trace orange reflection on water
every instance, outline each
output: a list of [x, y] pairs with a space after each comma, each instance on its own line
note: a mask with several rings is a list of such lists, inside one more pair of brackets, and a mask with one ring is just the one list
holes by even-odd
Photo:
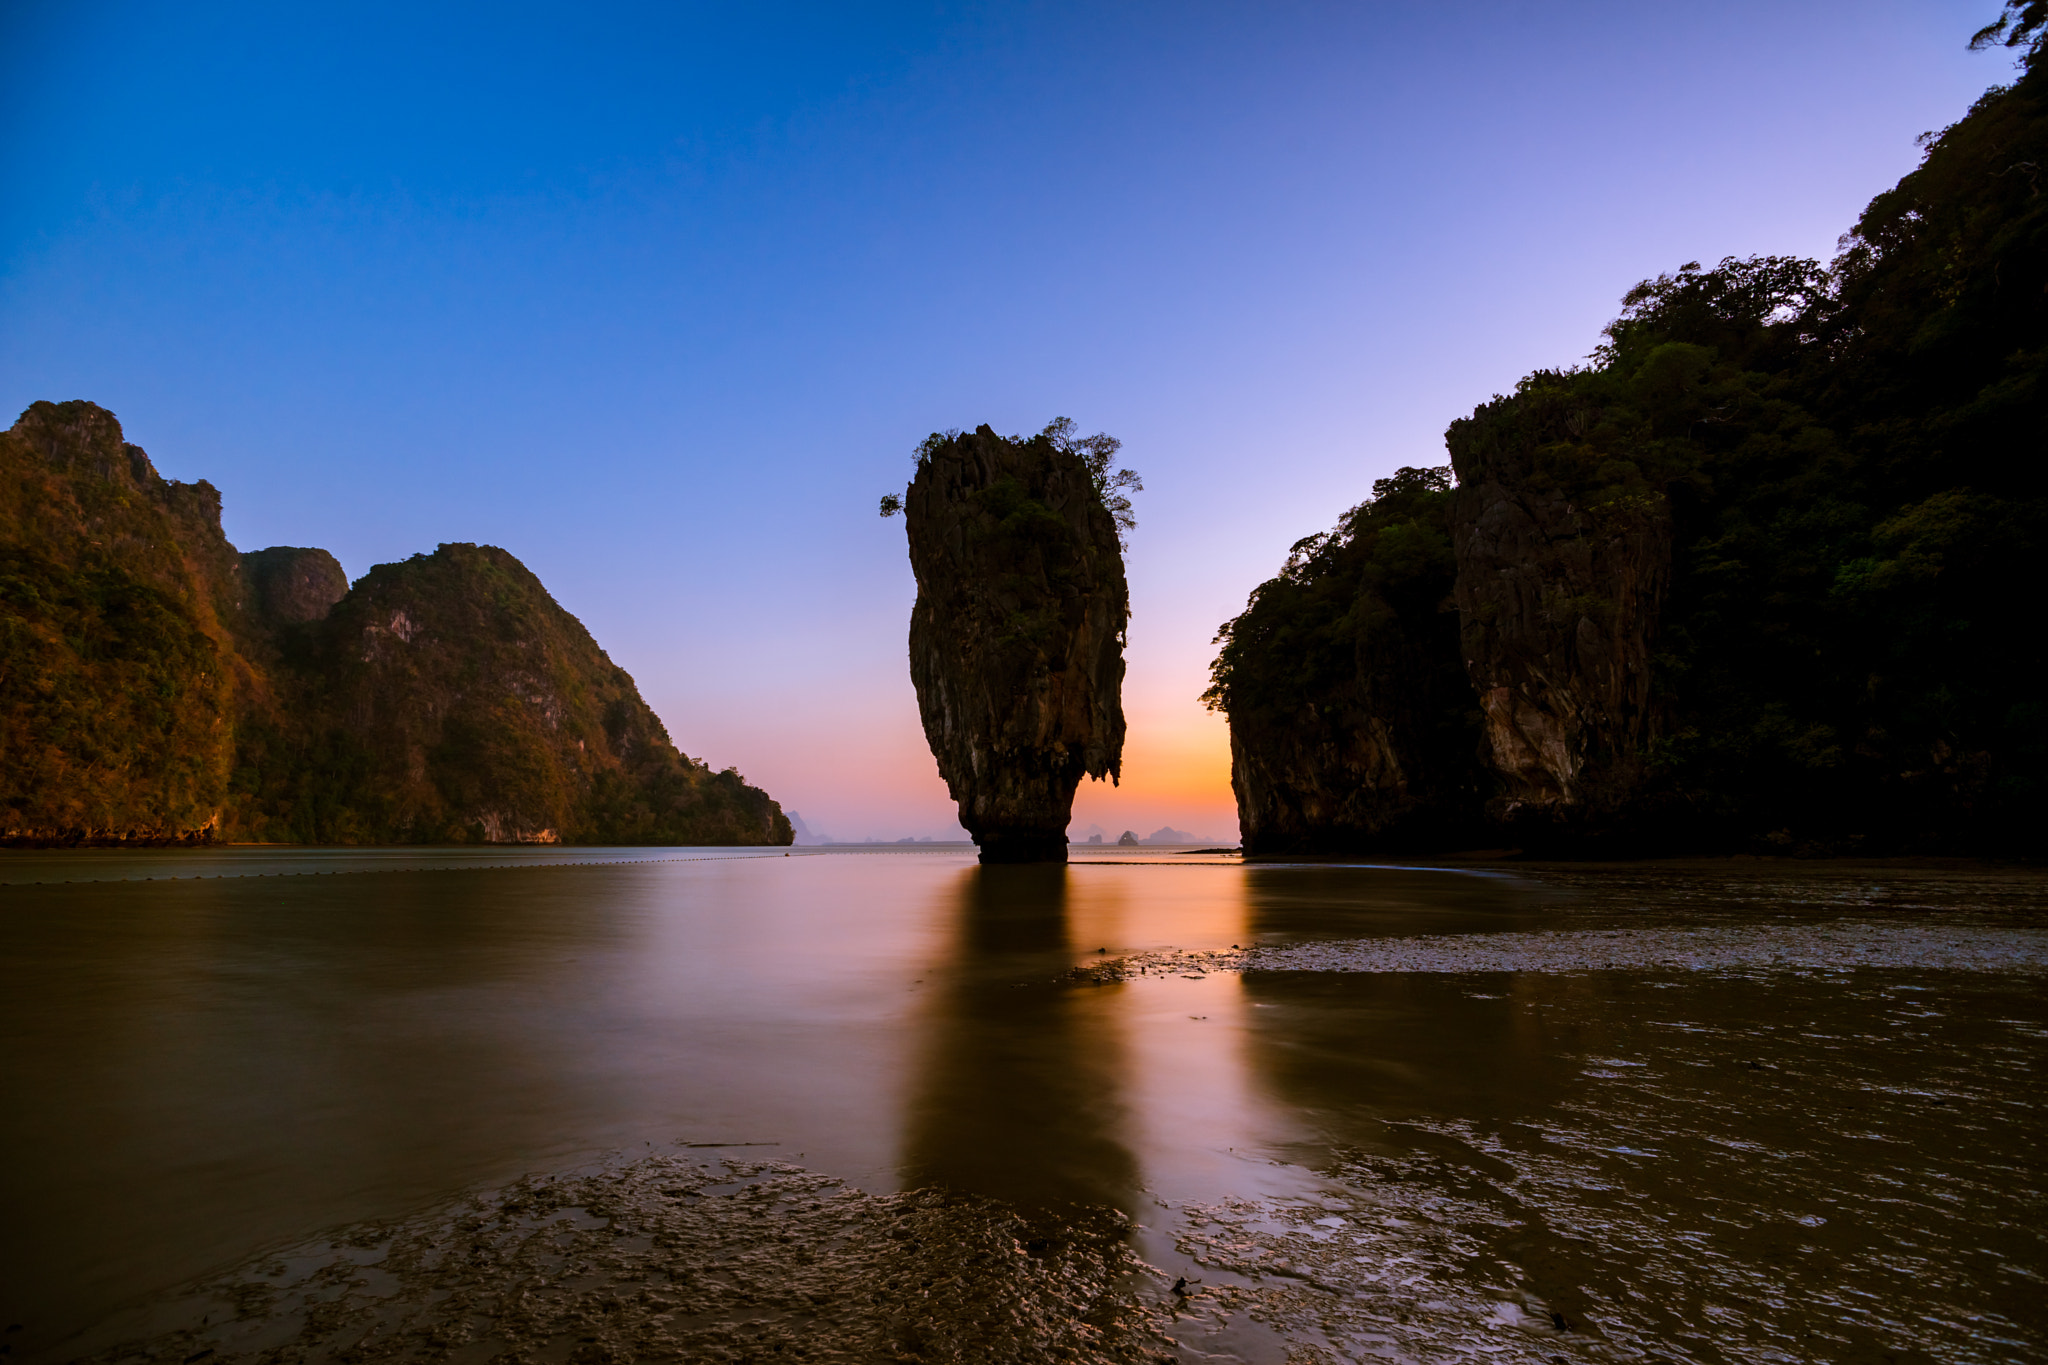
[[1293, 1135], [1246, 1074], [1247, 1005], [1238, 976], [1190, 971], [1096, 984], [1073, 970], [1095, 958], [1163, 946], [1222, 948], [1248, 940], [1243, 877], [1220, 866], [1097, 865], [967, 868], [944, 897], [953, 937], [934, 973], [934, 992], [922, 1020], [923, 1048], [906, 1108], [902, 1176], [905, 1185], [943, 1185], [1040, 1207], [1106, 1203], [1140, 1214], [1142, 1190], [1168, 1187], [1175, 1198], [1202, 1197], [1246, 1189], [1245, 1168], [1258, 1147]]

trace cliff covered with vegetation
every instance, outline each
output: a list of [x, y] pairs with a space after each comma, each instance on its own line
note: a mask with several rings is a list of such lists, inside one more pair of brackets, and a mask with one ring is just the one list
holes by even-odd
[[219, 496], [210, 485], [164, 481], [104, 409], [76, 402], [34, 404], [0, 441], [0, 839], [15, 843], [268, 841], [333, 843], [554, 842], [632, 844], [789, 844], [791, 828], [775, 802], [731, 770], [716, 774], [680, 753], [626, 675], [514, 557], [497, 548], [458, 544], [373, 569], [353, 586], [326, 551], [282, 546], [239, 555], [221, 533]]
[[253, 691], [236, 641], [236, 555], [219, 531], [219, 495], [209, 484], [165, 481], [138, 448], [126, 444], [112, 415], [87, 403], [35, 404], [0, 439], [0, 775], [6, 837], [17, 839], [203, 839], [216, 835], [234, 754], [233, 716], [238, 695]]
[[1348, 512], [1333, 531], [1298, 541], [1280, 575], [1257, 589], [1245, 613], [1224, 627], [1209, 703], [1227, 710], [1231, 721], [1232, 779], [1247, 847], [1329, 852], [1381, 844], [1458, 844], [1478, 836], [1473, 811], [1481, 784], [1469, 690], [1457, 661], [1457, 620], [1442, 610], [1454, 580], [1448, 469], [1404, 469], [1374, 485], [1375, 498]]
[[[2024, 70], [1927, 143], [1921, 166], [1870, 204], [1831, 264], [1777, 257], [1692, 265], [1636, 287], [1587, 366], [1533, 374], [1447, 432], [1454, 489], [1405, 470], [1325, 538], [1307, 541], [1222, 635], [1210, 700], [1230, 715], [1242, 823], [1251, 851], [1418, 849], [1501, 843], [1558, 850], [2038, 851], [2048, 803], [2048, 707], [2040, 701], [2044, 635], [2034, 620], [2048, 538], [2048, 394], [2048, 76], [2039, 63], [2039, 25], [2014, 6]], [[1381, 544], [1395, 530], [1421, 548], [1405, 560]]]

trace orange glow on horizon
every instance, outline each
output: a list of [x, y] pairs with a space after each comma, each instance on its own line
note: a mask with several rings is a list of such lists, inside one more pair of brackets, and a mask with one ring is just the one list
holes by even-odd
[[1143, 836], [1163, 824], [1219, 839], [1237, 837], [1236, 808], [1231, 790], [1228, 728], [1222, 717], [1183, 702], [1161, 710], [1134, 703], [1129, 709], [1120, 783], [1084, 781], [1075, 796], [1073, 826], [1077, 831], [1098, 823], [1112, 836], [1128, 827]]
[[[907, 678], [882, 699], [836, 696], [828, 707], [809, 697], [756, 695], [743, 707], [730, 701], [672, 729], [688, 752], [704, 755], [715, 768], [736, 760], [745, 776], [804, 817], [808, 826], [840, 838], [935, 836], [955, 827], [956, 811], [930, 755]], [[1154, 687], [1126, 687], [1127, 731], [1120, 784], [1084, 780], [1076, 793], [1072, 829], [1100, 825], [1111, 838], [1128, 827], [1143, 836], [1165, 825], [1217, 840], [1236, 839], [1236, 809], [1230, 786], [1228, 729], [1223, 717], [1203, 710], [1184, 677], [1170, 677]], [[713, 724], [719, 714], [741, 718]]]

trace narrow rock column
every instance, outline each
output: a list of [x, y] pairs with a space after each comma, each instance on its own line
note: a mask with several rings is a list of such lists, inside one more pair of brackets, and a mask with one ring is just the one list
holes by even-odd
[[1023, 442], [1007, 441], [986, 426], [928, 445], [904, 500], [911, 562], [919, 589], [909, 633], [910, 668], [929, 745], [984, 862], [1065, 862], [1073, 794], [1082, 776], [1117, 779], [1125, 728], [1120, 699], [1128, 594], [1116, 525], [1081, 458], [1042, 435]]

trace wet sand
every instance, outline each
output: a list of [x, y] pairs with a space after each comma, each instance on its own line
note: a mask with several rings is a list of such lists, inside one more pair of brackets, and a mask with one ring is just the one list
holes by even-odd
[[269, 1254], [101, 1325], [95, 1361], [193, 1360], [607, 1362], [633, 1360], [865, 1362], [896, 1359], [1005, 1362], [1062, 1359], [1137, 1361], [1157, 1356], [1162, 1314], [1139, 1303], [1136, 1289], [1148, 1280], [1130, 1250], [1127, 1221], [1113, 1213], [1028, 1220], [988, 1200], [929, 1191], [874, 1197], [788, 1163], [666, 1153], [518, 1183], [398, 1222], [365, 1224]]

